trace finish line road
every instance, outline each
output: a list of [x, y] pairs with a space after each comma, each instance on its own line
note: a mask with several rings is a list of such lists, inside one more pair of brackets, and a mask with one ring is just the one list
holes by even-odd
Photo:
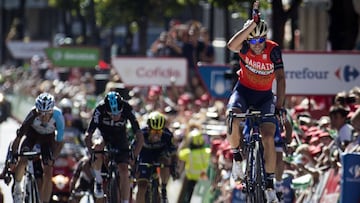
[[[7, 121], [4, 122], [0, 124], [0, 170], [2, 170], [3, 169], [9, 143], [14, 139], [16, 135], [16, 131], [19, 126], [19, 124], [14, 120], [8, 117]], [[9, 186], [5, 184], [3, 180], [0, 180], [0, 188], [4, 195], [4, 203], [9, 203], [13, 202], [12, 196], [11, 193], [11, 189], [12, 181], [9, 185]]]

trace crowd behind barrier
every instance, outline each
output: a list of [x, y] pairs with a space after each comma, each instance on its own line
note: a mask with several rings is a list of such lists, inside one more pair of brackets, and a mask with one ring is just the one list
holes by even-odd
[[[321, 100], [308, 97], [290, 96], [286, 98], [286, 107], [288, 111], [288, 116], [293, 128], [292, 139], [283, 156], [285, 170], [283, 174], [283, 180], [277, 183], [277, 189], [283, 193], [283, 202], [320, 202], [339, 201], [345, 203], [359, 203], [360, 173], [360, 136], [360, 87], [355, 87], [347, 92], [339, 92], [334, 98], [329, 109], [324, 110], [325, 114], [319, 119], [313, 117], [310, 110], [324, 108], [324, 104]], [[230, 146], [226, 139], [227, 132], [225, 111], [226, 111], [225, 101], [213, 99], [203, 88], [198, 89], [198, 81], [191, 80], [190, 87], [160, 86], [126, 88], [115, 71], [110, 67], [109, 79], [103, 92], [111, 90], [119, 91], [129, 102], [133, 107], [140, 123], [144, 127], [149, 112], [156, 110], [164, 113], [168, 120], [167, 124], [174, 134], [174, 140], [180, 150], [189, 146], [189, 132], [196, 128], [202, 131], [206, 144], [211, 150], [208, 170], [198, 181], [193, 193], [192, 198], [197, 201], [208, 202], [243, 202], [244, 195], [231, 179], [232, 154]], [[58, 70], [63, 70], [53, 66], [49, 60], [33, 57], [28, 68], [9, 66], [1, 66], [1, 91], [12, 104], [12, 113], [18, 120], [22, 120], [25, 112], [30, 109], [36, 96], [41, 92], [48, 92], [55, 95], [57, 103], [64, 98], [71, 99], [72, 117], [80, 119], [85, 127], [88, 123], [93, 109], [103, 95], [97, 93], [97, 86], [93, 71], [76, 68], [67, 69], [66, 77]], [[206, 28], [202, 27], [198, 24], [192, 24], [186, 30], [183, 24], [178, 24], [166, 32], [162, 33], [150, 49], [150, 56], [154, 57], [169, 53], [179, 56], [184, 51], [198, 47], [197, 40], [189, 41], [183, 41], [200, 32], [206, 32]], [[167, 42], [172, 51], [160, 51], [161, 43], [166, 42], [166, 38], [183, 39], [182, 43], [178, 41]], [[191, 62], [189, 78], [196, 74], [195, 63]], [[204, 62], [213, 62], [213, 57], [210, 50]]]
[[[298, 106], [308, 101], [306, 97], [294, 106], [287, 106], [293, 127], [292, 141], [287, 148], [287, 152], [284, 156], [285, 167], [284, 178], [281, 187], [284, 194], [284, 202], [316, 202], [323, 201], [327, 198], [335, 198], [344, 202], [349, 193], [356, 198], [356, 187], [348, 187], [352, 184], [360, 185], [359, 166], [360, 139], [358, 135], [360, 126], [360, 87], [354, 87], [351, 91], [338, 93], [334, 99], [334, 103], [330, 109], [328, 115], [324, 115], [319, 119], [315, 119], [304, 109], [299, 110]], [[162, 88], [158, 86], [151, 87], [134, 87], [129, 92], [129, 103], [133, 106], [142, 125], [146, 119], [147, 113], [156, 110], [164, 112], [168, 119], [169, 128], [174, 132], [175, 139], [180, 149], [187, 145], [187, 134], [195, 127], [201, 129], [211, 150], [210, 166], [206, 177], [199, 182], [199, 186], [195, 187], [195, 192], [201, 185], [212, 192], [208, 192], [200, 198], [212, 202], [223, 202], [242, 197], [234, 196], [236, 189], [235, 185], [231, 181], [231, 171], [232, 157], [231, 148], [226, 139], [225, 114], [224, 102], [212, 99], [208, 94], [204, 94], [199, 98], [195, 99], [192, 92], [180, 91], [166, 95]], [[69, 98], [73, 104], [73, 116], [81, 119], [85, 126], [88, 122], [93, 108], [100, 97], [88, 91], [95, 88], [94, 79], [87, 79], [91, 82], [85, 85], [93, 88], [84, 88], [85, 83], [72, 83], [68, 81], [50, 80], [35, 77], [26, 70], [16, 68], [2, 67], [2, 91], [6, 98], [18, 98], [12, 100], [13, 112], [21, 121], [22, 110], [26, 111], [31, 107], [34, 96], [43, 91], [48, 91], [55, 95], [58, 102], [63, 98]], [[109, 80], [105, 92], [116, 87], [118, 80]], [[82, 74], [78, 81], [88, 81], [81, 77], [91, 77], [91, 74]], [[340, 130], [346, 124], [349, 131]], [[117, 78], [116, 73], [111, 73], [112, 78]], [[313, 105], [317, 105], [314, 100], [309, 102]], [[351, 132], [348, 136], [342, 134]], [[194, 197], [200, 195], [194, 192]], [[343, 135], [345, 139], [340, 139]]]

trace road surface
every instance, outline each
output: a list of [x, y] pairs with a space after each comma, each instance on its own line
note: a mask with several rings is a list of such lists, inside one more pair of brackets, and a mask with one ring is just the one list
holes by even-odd
[[[6, 119], [8, 120], [0, 124], [0, 170], [2, 170], [3, 169], [7, 151], [8, 146], [11, 141], [15, 138], [16, 134], [16, 130], [19, 126], [19, 125], [15, 120], [11, 119]], [[0, 180], [0, 187], [2, 191], [4, 194], [4, 203], [9, 203], [13, 202], [11, 194], [11, 188], [5, 184], [3, 180]]]

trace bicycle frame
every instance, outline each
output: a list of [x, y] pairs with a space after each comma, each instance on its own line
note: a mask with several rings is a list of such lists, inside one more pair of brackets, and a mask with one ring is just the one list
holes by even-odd
[[253, 203], [254, 202], [265, 202], [265, 197], [264, 193], [266, 186], [265, 187], [266, 181], [265, 162], [263, 157], [264, 149], [262, 143], [260, 131], [260, 124], [262, 118], [270, 117], [274, 117], [274, 114], [267, 114], [263, 115], [260, 111], [249, 110], [245, 113], [237, 113], [229, 112], [229, 129], [231, 134], [232, 124], [233, 117], [245, 119], [249, 119], [250, 135], [244, 135], [244, 151], [247, 157], [246, 161], [245, 184], [245, 191], [247, 194], [247, 202]]
[[111, 148], [104, 149], [106, 150], [93, 151], [93, 153], [108, 154], [109, 156], [108, 170], [107, 179], [109, 180], [107, 184], [107, 189], [106, 202], [111, 203], [116, 203], [120, 202], [120, 177], [117, 164], [114, 159], [115, 159], [116, 154], [120, 153], [119, 152], [118, 150]]
[[151, 169], [151, 174], [149, 179], [148, 184], [146, 195], [147, 198], [145, 199], [149, 201], [149, 203], [155, 203], [160, 202], [159, 183], [159, 176], [158, 178], [156, 169], [159, 168], [171, 167], [174, 165], [170, 165], [159, 163], [147, 163], [141, 162], [137, 164], [140, 166], [146, 166], [146, 167]]
[[24, 191], [24, 202], [29, 203], [40, 203], [40, 196], [39, 191], [36, 180], [34, 175], [34, 171], [33, 160], [36, 157], [40, 155], [40, 152], [23, 152], [19, 154], [18, 155], [18, 156], [27, 158], [27, 164], [25, 172], [24, 185], [23, 183]]

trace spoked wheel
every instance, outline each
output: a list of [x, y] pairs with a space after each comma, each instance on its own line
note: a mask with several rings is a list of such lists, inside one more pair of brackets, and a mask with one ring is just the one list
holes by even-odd
[[264, 193], [265, 185], [264, 187], [265, 175], [263, 164], [263, 160], [262, 153], [261, 154], [259, 143], [256, 143], [255, 149], [254, 152], [254, 158], [255, 158], [254, 162], [256, 163], [254, 167], [255, 171], [255, 179], [254, 190], [255, 198], [256, 202], [263, 203], [261, 202], [266, 202], [265, 195], [264, 197]]
[[110, 180], [108, 184], [108, 191], [107, 202], [110, 203], [116, 203], [120, 202], [119, 191], [119, 186], [118, 177], [114, 174], [113, 174], [110, 179]]
[[150, 187], [148, 187], [145, 195], [146, 201], [147, 199], [149, 203], [158, 203], [160, 202], [159, 185], [158, 180], [153, 180], [153, 181]]
[[29, 203], [40, 203], [40, 198], [38, 189], [37, 184], [35, 180], [36, 179], [30, 179], [30, 181], [26, 182], [26, 186], [24, 198], [24, 202]]
[[246, 172], [247, 176], [245, 180], [245, 190], [247, 194], [247, 202], [250, 203], [262, 203], [266, 201], [264, 195], [264, 171], [263, 164], [262, 160], [263, 160], [260, 149], [259, 142], [255, 142], [253, 147], [249, 147], [247, 151], [247, 155], [248, 159], [246, 168]]
[[93, 196], [90, 192], [85, 192], [84, 196], [82, 196], [79, 202], [80, 203], [93, 203], [95, 202]]
[[152, 191], [153, 195], [152, 196], [152, 201], [153, 203], [158, 202], [160, 202], [159, 186], [159, 184], [158, 179], [154, 180], [153, 179]]
[[253, 203], [256, 201], [255, 196], [254, 190], [255, 178], [255, 172], [254, 167], [256, 163], [255, 162], [254, 153], [254, 149], [251, 147], [247, 147], [245, 152], [247, 156], [246, 171], [245, 183], [246, 201], [248, 203]]

